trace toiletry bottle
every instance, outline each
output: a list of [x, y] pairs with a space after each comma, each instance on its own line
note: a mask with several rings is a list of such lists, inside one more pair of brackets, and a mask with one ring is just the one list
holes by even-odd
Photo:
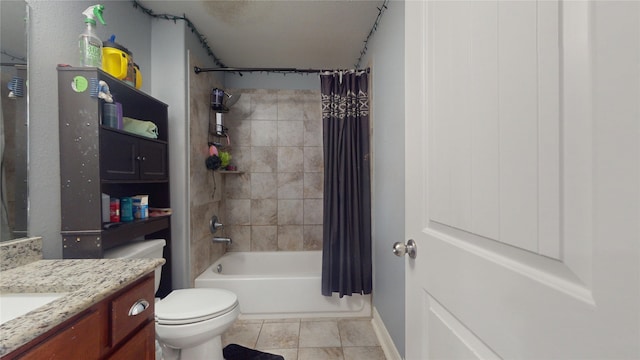
[[95, 32], [96, 20], [96, 16], [103, 25], [106, 25], [102, 15], [104, 9], [104, 5], [94, 5], [89, 7], [82, 13], [85, 17], [86, 30], [79, 36], [79, 42], [80, 62], [81, 66], [102, 68], [102, 42], [96, 34]]

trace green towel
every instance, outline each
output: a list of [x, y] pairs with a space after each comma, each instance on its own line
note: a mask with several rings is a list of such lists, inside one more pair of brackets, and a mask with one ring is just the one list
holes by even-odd
[[129, 132], [142, 136], [155, 139], [158, 138], [158, 129], [156, 124], [150, 121], [139, 120], [127, 117], [123, 117], [123, 130]]

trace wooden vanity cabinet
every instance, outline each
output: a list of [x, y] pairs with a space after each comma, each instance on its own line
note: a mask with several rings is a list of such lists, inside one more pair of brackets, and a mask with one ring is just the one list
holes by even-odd
[[[135, 283], [128, 286], [120, 291], [37, 338], [3, 358], [7, 360], [19, 359], [26, 360], [39, 360], [43, 359], [60, 360], [81, 359], [86, 360], [101, 359], [122, 359], [153, 360], [155, 356], [154, 288], [154, 278], [152, 273]], [[141, 299], [147, 300], [149, 306], [137, 315], [129, 315], [130, 308]]]

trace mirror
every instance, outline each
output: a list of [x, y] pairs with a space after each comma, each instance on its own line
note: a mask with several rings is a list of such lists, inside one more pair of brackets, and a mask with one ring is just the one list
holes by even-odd
[[1, 156], [0, 171], [0, 196], [1, 234], [0, 241], [11, 240], [27, 236], [28, 212], [28, 185], [27, 180], [28, 158], [28, 102], [27, 79], [27, 23], [28, 9], [25, 1], [3, 0], [0, 4], [0, 51], [1, 57], [0, 84], [1, 88], [0, 115], [0, 152]]

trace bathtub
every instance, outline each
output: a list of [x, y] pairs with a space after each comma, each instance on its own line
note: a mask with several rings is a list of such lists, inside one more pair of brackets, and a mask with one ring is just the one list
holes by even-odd
[[371, 317], [371, 296], [357, 294], [340, 298], [335, 293], [331, 298], [321, 295], [321, 276], [322, 256], [321, 251], [279, 251], [277, 252], [228, 252], [195, 279], [195, 288], [223, 288], [234, 292], [238, 297], [242, 319], [251, 319], [298, 318], [329, 317]]

